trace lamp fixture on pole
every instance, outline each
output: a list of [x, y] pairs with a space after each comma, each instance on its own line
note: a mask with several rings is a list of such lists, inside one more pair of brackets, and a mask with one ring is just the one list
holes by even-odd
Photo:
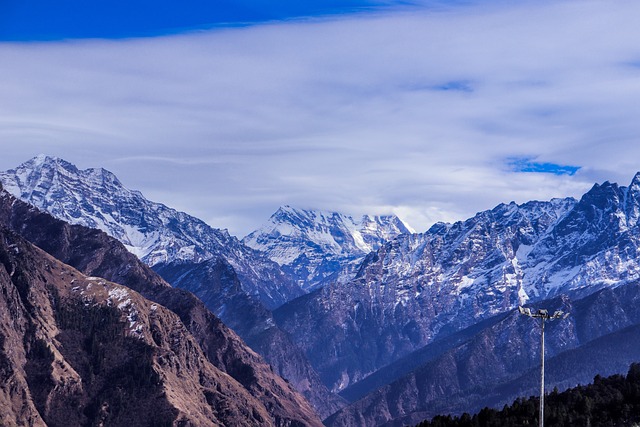
[[540, 427], [544, 427], [544, 374], [545, 366], [544, 362], [545, 348], [544, 330], [545, 320], [566, 319], [569, 314], [562, 311], [555, 311], [552, 315], [545, 309], [540, 309], [533, 313], [530, 308], [519, 306], [519, 312], [524, 315], [534, 318], [538, 318], [541, 319], [541, 370], [540, 393], [539, 422]]

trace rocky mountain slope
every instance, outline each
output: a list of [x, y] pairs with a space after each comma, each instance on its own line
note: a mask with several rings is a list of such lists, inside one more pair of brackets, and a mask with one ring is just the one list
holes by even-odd
[[401, 235], [365, 259], [356, 278], [348, 283], [336, 283], [291, 302], [275, 311], [276, 322], [304, 349], [326, 384], [335, 391], [342, 390], [397, 359], [431, 342], [527, 302], [533, 302], [564, 294], [576, 297], [639, 280], [640, 265], [637, 256], [640, 232], [637, 213], [640, 209], [640, 174], [627, 188], [608, 183], [595, 186], [578, 201], [570, 199], [502, 205], [456, 224], [437, 224], [424, 234]]
[[437, 224], [426, 233], [401, 235], [365, 258], [355, 279], [350, 282], [332, 284], [280, 307], [274, 314], [277, 322], [303, 348], [325, 382], [333, 391], [339, 391], [364, 378], [376, 370], [433, 341], [527, 301], [530, 293], [523, 269], [530, 249], [577, 203], [571, 199], [548, 202], [532, 202], [519, 206], [515, 204], [501, 205], [491, 211], [483, 212], [468, 220], [451, 225]]
[[143, 259], [174, 286], [191, 291], [204, 301], [207, 307], [235, 330], [255, 350], [312, 402], [317, 411], [324, 416], [331, 414], [344, 405], [343, 400], [329, 391], [321, 382], [305, 355], [275, 323], [269, 310], [303, 291], [283, 274], [279, 266], [264, 255], [244, 245], [225, 231], [213, 229], [196, 218], [147, 200], [139, 193], [125, 188], [112, 173], [101, 169], [80, 170], [60, 158], [39, 156], [10, 171], [0, 173], [0, 179], [9, 184], [7, 188], [25, 200], [67, 221], [100, 229], [121, 241], [134, 254], [143, 254]]
[[211, 364], [177, 315], [127, 288], [99, 278], [85, 276], [35, 248], [9, 230], [1, 229], [0, 234], [0, 277], [2, 313], [0, 359], [2, 360], [0, 398], [3, 402], [2, 425], [77, 425], [98, 424], [121, 425], [277, 425], [267, 408], [238, 382]]
[[[632, 291], [638, 284], [640, 233], [638, 214], [640, 207], [640, 175], [636, 175], [628, 188], [609, 183], [596, 185], [578, 201], [571, 199], [503, 205], [456, 224], [438, 224], [424, 234], [399, 236], [364, 261], [355, 280], [345, 284], [333, 284], [285, 305], [275, 312], [276, 320], [306, 352], [327, 385], [362, 399], [331, 417], [331, 425], [376, 425], [415, 411], [415, 402], [445, 403], [451, 411], [452, 393], [459, 393], [459, 402], [467, 403], [488, 392], [473, 389], [483, 382], [490, 388], [504, 380], [504, 372], [521, 374], [528, 366], [525, 359], [518, 361], [521, 349], [535, 347], [535, 341], [523, 342], [517, 337], [530, 330], [517, 325], [496, 326], [476, 335], [456, 338], [466, 328], [478, 328], [484, 320], [509, 312], [520, 304], [536, 304], [557, 296], [572, 304], [575, 317], [587, 322], [588, 326], [568, 322], [561, 328], [570, 328], [560, 340], [566, 347], [579, 349], [591, 339], [633, 324], [629, 319], [638, 317], [637, 304], [625, 305], [625, 300], [636, 301], [638, 296], [614, 297]], [[589, 305], [583, 302], [598, 297], [603, 304]], [[510, 337], [502, 346], [495, 342], [497, 336]], [[460, 390], [455, 389], [466, 375], [468, 384]], [[416, 369], [408, 372], [398, 366], [412, 366]], [[624, 352], [632, 358], [640, 356], [637, 352]], [[312, 330], [322, 330], [326, 333], [313, 335]], [[366, 418], [375, 412], [380, 419]], [[445, 390], [439, 398], [434, 390]], [[388, 381], [393, 383], [371, 391]], [[485, 360], [472, 362], [471, 356]], [[622, 369], [631, 360], [623, 360]], [[437, 381], [441, 376], [448, 385]], [[371, 374], [386, 366], [379, 374]], [[421, 370], [430, 374], [419, 375]]]
[[[166, 307], [176, 314], [168, 314], [175, 331], [167, 330], [168, 336], [176, 339], [173, 345], [185, 346], [192, 356], [185, 360], [168, 358], [165, 362], [175, 369], [180, 366], [182, 376], [198, 375], [200, 365], [205, 370], [218, 369], [224, 377], [238, 384], [251, 402], [258, 402], [262, 409], [246, 410], [253, 407], [250, 402], [242, 410], [247, 421], [232, 421], [254, 426], [257, 419], [272, 425], [322, 425], [309, 404], [287, 383], [279, 377], [229, 329], [206, 309], [201, 301], [188, 292], [171, 287], [127, 250], [124, 246], [100, 231], [67, 224], [15, 199], [3, 191], [0, 195], [0, 225], [11, 229], [65, 263], [72, 265], [90, 277], [102, 277], [106, 279], [86, 279], [101, 284], [107, 280], [125, 285], [127, 289], [115, 285], [114, 295], [121, 295], [123, 300], [111, 301], [120, 311], [127, 308], [125, 293], [133, 295], [138, 292], [150, 302], [139, 302], [147, 309], [155, 312], [153, 305]], [[199, 416], [206, 409], [190, 409], [182, 400], [197, 399], [198, 385], [185, 381], [184, 391], [195, 395], [182, 397], [182, 388], [167, 388], [165, 394], [178, 405], [178, 410], [169, 409], [178, 417], [182, 410]], [[216, 397], [215, 390], [225, 390], [221, 382], [220, 387], [203, 396], [222, 412], [232, 414], [237, 401], [239, 407], [244, 406], [245, 398], [231, 396], [226, 403]], [[130, 323], [146, 320], [145, 316], [128, 312], [119, 317], [126, 319], [125, 325], [135, 329], [139, 324]], [[61, 326], [48, 326], [49, 317], [37, 324], [50, 329]], [[200, 379], [206, 384], [215, 384], [205, 378], [208, 374], [203, 371]], [[52, 262], [39, 262], [39, 266], [46, 268]], [[51, 357], [42, 349], [46, 361]], [[155, 349], [144, 350], [151, 355]], [[37, 307], [43, 306], [44, 302], [38, 302]], [[11, 278], [12, 268], [7, 267]], [[73, 334], [75, 343], [79, 336]], [[15, 387], [8, 393], [14, 395]], [[143, 315], [152, 315], [144, 310]], [[7, 372], [14, 369], [12, 364]]]
[[329, 416], [345, 405], [345, 401], [327, 389], [303, 352], [298, 348], [289, 335], [276, 325], [271, 312], [249, 295], [239, 292], [240, 282], [233, 268], [222, 258], [214, 258], [197, 264], [185, 263], [168, 264], [156, 267], [156, 271], [166, 280], [176, 287], [190, 291], [200, 299], [209, 309], [215, 313], [230, 327], [243, 338], [246, 343], [272, 365], [276, 372], [291, 383], [314, 407], [321, 417]]
[[198, 219], [158, 203], [147, 201], [140, 192], [128, 189], [110, 172], [102, 168], [82, 170], [60, 158], [40, 155], [11, 170], [0, 173], [0, 179], [5, 189], [15, 196], [67, 222], [99, 229], [122, 242], [129, 250], [151, 266], [179, 262], [199, 262], [215, 257], [223, 257], [233, 266], [241, 280], [243, 290], [248, 294], [257, 296], [266, 307], [274, 308], [304, 292], [282, 272], [279, 266], [259, 252], [248, 247], [224, 230], [215, 229]]
[[[475, 326], [464, 332], [465, 336], [446, 351], [439, 352], [440, 343], [436, 342], [398, 361], [386, 369], [401, 375], [386, 375], [389, 383], [369, 393], [325, 421], [328, 426], [382, 425], [395, 426], [410, 425], [439, 414], [473, 412], [485, 406], [501, 407], [519, 397], [533, 395], [539, 392], [539, 375], [540, 329], [530, 318], [520, 315], [517, 310], [496, 316], [479, 328]], [[586, 297], [573, 300], [565, 296], [538, 303], [552, 310], [561, 309], [571, 313], [567, 319], [550, 322], [546, 326], [546, 384], [549, 392], [554, 386], [561, 390], [590, 382], [595, 375], [607, 375], [624, 372], [629, 364], [640, 359], [640, 348], [637, 344], [640, 337], [640, 283], [630, 283], [614, 288], [606, 288]], [[400, 374], [404, 365], [414, 365], [404, 374]]]
[[400, 234], [412, 232], [397, 216], [363, 216], [358, 222], [349, 216], [338, 213], [306, 210], [284, 206], [274, 213], [266, 224], [243, 239], [244, 244], [267, 254], [270, 259], [278, 263], [304, 290], [312, 290], [322, 286], [330, 281], [347, 281], [352, 277], [358, 264], [366, 254], [378, 249], [383, 243], [394, 238]]
[[[312, 292], [293, 299], [271, 312], [261, 296], [247, 289], [245, 271], [261, 268], [256, 263], [241, 267], [238, 260], [225, 252], [207, 254], [209, 258], [177, 259], [154, 264], [154, 268], [175, 285], [193, 291], [284, 374], [326, 415], [341, 406], [338, 400], [322, 406], [332, 396], [319, 383], [356, 401], [325, 421], [332, 425], [378, 425], [413, 422], [436, 410], [471, 410], [465, 406], [496, 404], [524, 390], [518, 385], [530, 382], [538, 360], [535, 351], [523, 351], [538, 346], [536, 329], [513, 311], [521, 304], [563, 307], [572, 313], [570, 318], [550, 328], [548, 355], [565, 367], [557, 371], [557, 384], [568, 384], [581, 376], [576, 367], [584, 367], [591, 377], [619, 365], [624, 370], [637, 354], [637, 348], [615, 340], [621, 337], [634, 337], [639, 324], [637, 285], [640, 281], [640, 173], [627, 188], [607, 182], [595, 186], [581, 198], [504, 204], [454, 224], [437, 224], [425, 233], [379, 234], [368, 240], [356, 221], [339, 215], [282, 208], [272, 218], [270, 224], [244, 240], [270, 255], [279, 265]], [[170, 292], [154, 272], [129, 260], [130, 253], [114, 243], [106, 253], [73, 236], [72, 228], [42, 236], [42, 230], [28, 237], [36, 221], [25, 227], [18, 219], [11, 227], [59, 258], [86, 273], [122, 283], [177, 313], [217, 368], [234, 366], [213, 349], [221, 344], [202, 331], [219, 322], [187, 293]], [[260, 400], [260, 386], [246, 386], [240, 369], [231, 375]], [[395, 222], [389, 219], [389, 224], [378, 223], [370, 229], [381, 231]], [[606, 346], [617, 349], [614, 357], [604, 358]], [[258, 252], [236, 241], [244, 253]], [[595, 361], [588, 358], [588, 348], [602, 359]], [[246, 262], [262, 262], [247, 255]]]

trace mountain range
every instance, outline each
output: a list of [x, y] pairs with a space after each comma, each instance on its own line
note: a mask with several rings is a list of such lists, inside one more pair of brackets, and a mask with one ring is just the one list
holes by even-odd
[[[282, 207], [259, 229], [240, 240], [183, 213], [144, 199], [140, 193], [125, 189], [112, 174], [99, 168], [82, 171], [61, 159], [40, 156], [14, 169], [0, 174], [0, 179], [10, 193], [66, 221], [100, 228], [123, 243], [175, 287], [191, 292], [238, 334], [315, 406], [327, 426], [405, 425], [441, 413], [459, 413], [491, 405], [502, 405], [519, 396], [535, 393], [539, 352], [539, 330], [516, 310], [519, 305], [565, 310], [570, 318], [549, 324], [547, 353], [550, 384], [565, 388], [589, 381], [595, 374], [624, 373], [631, 362], [640, 360], [640, 346], [636, 337], [640, 330], [640, 261], [640, 173], [626, 187], [610, 183], [597, 184], [578, 200], [571, 198], [503, 204], [457, 223], [437, 223], [424, 233], [416, 233], [396, 217], [364, 217], [358, 220], [343, 214]], [[103, 200], [109, 192], [116, 194], [111, 200]], [[87, 246], [79, 239], [72, 245]]]
[[214, 426], [224, 425], [321, 426], [320, 421], [309, 404], [191, 294], [170, 286], [126, 249], [122, 244], [98, 230], [64, 223], [0, 190], [0, 304], [1, 309], [0, 336], [0, 425], [191, 425]]
[[66, 222], [99, 229], [122, 242], [129, 250], [149, 266], [177, 263], [198, 263], [222, 255], [232, 266], [241, 279], [243, 290], [259, 299], [269, 309], [305, 293], [284, 274], [276, 263], [269, 260], [265, 255], [248, 247], [224, 230], [214, 228], [194, 217], [161, 204], [149, 201], [138, 191], [128, 189], [110, 172], [102, 168], [80, 170], [74, 165], [60, 158], [40, 155], [11, 170], [0, 173], [0, 180], [8, 192]]
[[[317, 367], [321, 377], [335, 389], [345, 385], [343, 396], [359, 400], [332, 417], [327, 425], [351, 425], [366, 419], [364, 425], [416, 421], [437, 411], [462, 411], [464, 406], [504, 403], [520, 377], [536, 369], [539, 331], [513, 311], [520, 304], [564, 309], [572, 316], [551, 328], [547, 354], [560, 361], [571, 358], [574, 365], [567, 365], [554, 379], [556, 385], [567, 387], [604, 371], [619, 369], [640, 357], [638, 342], [616, 341], [626, 328], [638, 328], [638, 249], [640, 233], [638, 217], [640, 175], [636, 175], [628, 188], [609, 183], [596, 185], [579, 200], [570, 199], [502, 205], [460, 223], [436, 225], [425, 234], [399, 237], [365, 260], [357, 279], [345, 286], [334, 285], [305, 297], [307, 302], [294, 301], [275, 312], [285, 330], [298, 333], [304, 348], [312, 348], [309, 354], [331, 348], [352, 354], [347, 365], [327, 351], [318, 356], [328, 368]], [[312, 312], [316, 327], [343, 331], [311, 341], [299, 325], [308, 325], [311, 319], [304, 316]], [[603, 360], [593, 361], [593, 354], [608, 354]], [[357, 374], [366, 378], [368, 383], [358, 384]], [[296, 319], [298, 330], [290, 329], [291, 319]], [[335, 304], [322, 315], [321, 306]], [[384, 337], [371, 342], [368, 336]], [[534, 387], [518, 391], [533, 393]], [[357, 353], [363, 346], [369, 351]]]
[[[7, 190], [17, 197], [67, 222], [99, 229], [122, 242], [128, 250], [150, 266], [172, 285], [192, 292], [202, 300], [210, 310], [230, 326], [303, 394], [322, 416], [327, 416], [344, 405], [344, 401], [326, 388], [305, 355], [291, 339], [273, 320], [271, 309], [304, 293], [300, 286], [276, 262], [269, 259], [269, 255], [247, 246], [224, 230], [212, 228], [197, 218], [145, 199], [141, 193], [124, 187], [114, 174], [101, 168], [82, 170], [61, 158], [40, 155], [11, 170], [0, 173], [0, 179]], [[369, 224], [362, 224], [368, 231], [361, 233], [353, 228], [347, 229], [354, 237], [344, 235], [339, 256], [353, 260], [363, 256], [363, 246], [379, 244], [382, 235], [392, 235], [395, 224], [403, 225], [396, 217], [365, 217]], [[335, 220], [333, 224], [314, 224], [328, 234], [339, 235], [347, 228], [344, 223]], [[306, 247], [318, 246], [309, 234]], [[352, 221], [344, 215], [332, 214], [345, 222]], [[361, 246], [352, 244], [356, 238]], [[349, 250], [358, 251], [353, 255], [349, 255]]]
[[351, 280], [360, 261], [369, 253], [379, 248], [386, 242], [401, 234], [410, 233], [411, 228], [395, 215], [377, 216], [364, 215], [358, 222], [349, 216], [335, 212], [312, 211], [285, 206], [278, 209], [265, 225], [245, 237], [242, 241], [247, 245], [266, 254], [272, 260], [278, 263], [288, 275], [306, 291], [314, 290], [331, 282]]

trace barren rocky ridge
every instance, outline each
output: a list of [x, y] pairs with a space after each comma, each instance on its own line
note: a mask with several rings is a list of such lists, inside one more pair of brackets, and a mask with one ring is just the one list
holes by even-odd
[[[81, 425], [104, 419], [111, 425], [149, 425], [153, 420], [190, 425], [322, 425], [309, 404], [213, 315], [191, 294], [169, 286], [120, 244], [99, 231], [66, 224], [32, 208], [3, 192], [0, 198], [0, 218], [3, 229], [3, 295], [10, 318], [3, 321], [3, 375], [8, 378], [4, 392], [5, 400], [12, 400], [13, 410], [5, 414], [8, 423], [43, 425], [66, 425], [59, 420], [74, 419]], [[19, 236], [16, 231], [52, 252], [57, 257], [85, 272], [87, 276], [36, 248]], [[16, 393], [26, 382], [24, 393]]]

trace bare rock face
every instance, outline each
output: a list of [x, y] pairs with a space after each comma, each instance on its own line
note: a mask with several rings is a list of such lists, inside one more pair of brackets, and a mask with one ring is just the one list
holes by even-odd
[[[217, 385], [205, 393], [204, 401], [198, 401], [198, 410], [186, 405], [190, 400], [189, 394], [198, 389], [194, 384], [176, 385], [166, 392], [169, 410], [175, 412], [178, 421], [183, 413], [208, 414], [208, 407], [216, 406], [221, 413], [235, 413], [235, 407], [241, 408], [246, 417], [218, 423], [224, 425], [237, 425], [317, 426], [322, 425], [308, 402], [280, 377], [255, 353], [251, 350], [192, 294], [183, 290], [172, 288], [148, 267], [143, 264], [121, 244], [100, 231], [67, 224], [15, 199], [3, 191], [0, 195], [0, 224], [11, 228], [58, 259], [80, 270], [91, 277], [99, 277], [127, 286], [114, 288], [138, 296], [142, 309], [138, 309], [138, 317], [145, 320], [159, 309], [150, 307], [166, 307], [170, 322], [180, 333], [170, 330], [160, 330], [154, 340], [153, 332], [145, 335], [148, 325], [140, 323], [144, 337], [151, 339], [148, 343], [153, 349], [165, 340], [185, 342], [192, 357], [176, 362], [170, 357], [161, 359], [180, 372], [166, 376], [170, 379], [192, 374], [205, 380], [215, 372], [240, 387], [236, 399], [235, 391], [221, 400], [214, 392], [219, 389]], [[68, 309], [66, 304], [58, 310], [52, 306], [51, 313], [71, 311], [71, 318], [95, 315], [82, 312], [84, 306], [71, 302]], [[64, 329], [52, 314], [40, 323], [48, 325], [52, 318], [56, 329]], [[210, 425], [197, 420], [191, 421], [185, 418], [185, 425]], [[116, 309], [127, 300], [102, 304]], [[79, 332], [73, 332], [70, 345], [89, 338], [74, 338]], [[75, 297], [75, 292], [87, 292], [86, 286], [68, 294]], [[136, 318], [128, 315], [124, 316], [130, 323]], [[124, 349], [128, 348], [128, 343], [117, 343]], [[210, 384], [219, 384], [218, 379], [211, 379]], [[131, 360], [142, 360], [139, 353]], [[44, 354], [45, 366], [49, 356]], [[7, 393], [12, 399], [16, 393]], [[116, 402], [108, 407], [118, 407]], [[59, 334], [52, 333], [52, 340]], [[74, 311], [80, 310], [82, 316]], [[102, 295], [105, 302], [109, 299]]]
[[[502, 346], [493, 338], [510, 333], [506, 325], [466, 338], [478, 343], [478, 347], [460, 346], [454, 335], [526, 303], [537, 305], [554, 298], [565, 298], [575, 304], [575, 331], [564, 330], [562, 340], [567, 351], [584, 349], [586, 336], [594, 339], [605, 333], [615, 333], [624, 327], [636, 327], [629, 320], [637, 310], [637, 303], [625, 308], [625, 299], [616, 296], [635, 288], [640, 278], [638, 256], [640, 221], [640, 173], [627, 188], [609, 183], [596, 185], [579, 200], [569, 199], [502, 205], [455, 224], [437, 224], [426, 233], [400, 236], [365, 258], [355, 279], [345, 284], [332, 284], [280, 307], [274, 314], [279, 326], [291, 334], [298, 345], [303, 348], [327, 385], [335, 391], [344, 391], [361, 399], [324, 422], [333, 425], [376, 425], [420, 420], [405, 417], [418, 411], [432, 415], [439, 408], [446, 412], [453, 410], [453, 394], [457, 392], [459, 408], [481, 401], [489, 392], [486, 387], [495, 389], [508, 372], [521, 372], [529, 366], [522, 357], [512, 370], [507, 369], [518, 347]], [[419, 364], [413, 358], [419, 352], [442, 355]], [[381, 370], [398, 366], [406, 375], [377, 375]], [[521, 342], [517, 333], [510, 341], [528, 348], [532, 342]], [[585, 298], [602, 298], [602, 304], [585, 304]], [[600, 364], [598, 369], [609, 369], [617, 363], [611, 356], [609, 364]], [[584, 355], [576, 359], [581, 366], [592, 362]], [[640, 357], [637, 352], [621, 351], [627, 357]], [[415, 371], [403, 371], [401, 364], [412, 365]], [[469, 383], [457, 383], [464, 376], [470, 378]], [[488, 358], [484, 362], [473, 356], [481, 354]], [[500, 360], [502, 354], [509, 355], [510, 360]], [[634, 302], [637, 296], [627, 295]]]
[[364, 259], [355, 278], [347, 283], [334, 283], [286, 304], [275, 311], [274, 316], [279, 326], [292, 335], [294, 340], [305, 352], [325, 383], [334, 391], [340, 391], [364, 379], [375, 371], [432, 342], [518, 305], [528, 298], [523, 271], [528, 249], [566, 212], [576, 203], [572, 199], [549, 202], [533, 202], [523, 205], [501, 205], [490, 211], [480, 213], [466, 221], [453, 224], [437, 224], [424, 234], [404, 234], [385, 244]]
[[[263, 254], [243, 244], [224, 230], [215, 229], [194, 217], [146, 199], [139, 192], [127, 189], [113, 174], [103, 169], [80, 170], [62, 159], [46, 156], [39, 156], [12, 170], [0, 173], [0, 179], [6, 183], [6, 189], [14, 195], [68, 223], [99, 229], [121, 242], [128, 251], [138, 256], [174, 286], [189, 290], [205, 301], [206, 306], [232, 328], [270, 363], [310, 400], [321, 415], [330, 415], [343, 404], [342, 399], [330, 393], [322, 383], [304, 355], [275, 324], [265, 325], [271, 316], [269, 309], [302, 294], [302, 290], [285, 275], [278, 265]], [[50, 224], [49, 219], [43, 219], [54, 229], [48, 230], [42, 227], [25, 227], [22, 231], [47, 251], [89, 274], [101, 275], [136, 288], [144, 283], [146, 295], [154, 289], [162, 289], [166, 284], [123, 251], [123, 247], [97, 233], [60, 224]], [[15, 209], [29, 210], [23, 206]]]
[[193, 337], [174, 313], [127, 288], [99, 278], [85, 276], [51, 257], [6, 229], [0, 232], [0, 283], [3, 291], [0, 303], [3, 307], [2, 335], [3, 385], [0, 392], [6, 405], [2, 412], [3, 424], [48, 425], [156, 425], [161, 424], [210, 426], [221, 425], [275, 425], [265, 406], [236, 381], [210, 363]]
[[215, 258], [196, 264], [184, 263], [166, 264], [154, 268], [161, 276], [175, 287], [188, 290], [198, 297], [210, 310], [216, 314], [246, 342], [250, 347], [261, 355], [274, 369], [277, 373], [293, 385], [313, 406], [322, 418], [329, 416], [345, 405], [346, 401], [328, 390], [322, 382], [305, 355], [293, 342], [289, 335], [277, 326], [270, 311], [249, 295], [240, 291], [240, 282], [233, 268], [222, 258]]

